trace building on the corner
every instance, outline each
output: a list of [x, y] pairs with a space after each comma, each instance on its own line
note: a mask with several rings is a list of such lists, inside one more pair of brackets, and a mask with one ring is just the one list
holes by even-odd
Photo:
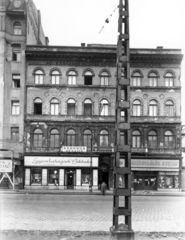
[[[12, 182], [14, 177], [15, 188], [19, 188], [23, 187], [23, 158], [24, 124], [24, 115], [25, 71], [25, 49], [27, 44], [38, 45], [47, 45], [49, 39], [45, 38], [41, 23], [41, 18], [40, 13], [36, 8], [32, 0], [0, 0], [0, 188], [12, 188]], [[2, 167], [6, 165], [11, 165], [12, 167], [7, 169], [8, 172]], [[5, 173], [10, 174], [5, 176]]]
[[[51, 46], [27, 46], [26, 53], [26, 59], [25, 106], [25, 130], [24, 163], [24, 189], [89, 189], [89, 184], [92, 184], [92, 189], [98, 189], [101, 182], [105, 181], [109, 189], [113, 188], [114, 135], [115, 121], [116, 73], [116, 46], [111, 45], [83, 44], [79, 47]], [[131, 110], [131, 149], [132, 189], [137, 190], [169, 190], [176, 191], [181, 189], [181, 172], [182, 166], [181, 143], [181, 84], [180, 80], [182, 55], [180, 49], [165, 49], [159, 47], [155, 49], [131, 49], [131, 63], [130, 74], [131, 94], [130, 98]], [[123, 131], [121, 137], [121, 142], [126, 145], [125, 136]], [[120, 187], [124, 187], [124, 183], [120, 177]], [[124, 123], [124, 111], [120, 116]], [[124, 157], [120, 162], [120, 166], [124, 164]], [[122, 100], [124, 101], [124, 92], [122, 92]]]

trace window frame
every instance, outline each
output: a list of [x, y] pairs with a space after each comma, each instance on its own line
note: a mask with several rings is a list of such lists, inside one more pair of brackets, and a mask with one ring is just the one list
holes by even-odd
[[77, 75], [75, 71], [74, 70], [70, 70], [67, 74], [67, 77], [68, 85], [76, 85], [77, 83]]
[[104, 148], [109, 147], [109, 132], [107, 130], [103, 129], [99, 132], [99, 146]]
[[157, 140], [157, 132], [154, 130], [150, 130], [148, 133], [148, 148], [157, 148], [158, 143]]
[[149, 73], [149, 77], [148, 75], [149, 81], [149, 86], [152, 87], [157, 87], [158, 85], [158, 75], [154, 72]]
[[59, 85], [60, 81], [60, 72], [59, 71], [55, 69], [55, 71], [54, 69], [51, 73], [51, 84], [54, 85]]
[[92, 116], [92, 108], [93, 104], [92, 106], [92, 101], [89, 99], [85, 99], [84, 104], [84, 116]]
[[132, 115], [135, 116], [141, 116], [141, 108], [142, 104], [141, 106], [141, 100], [137, 99], [135, 99], [132, 104]]
[[[51, 129], [50, 134], [50, 148], [53, 149], [58, 149], [60, 144], [59, 143], [60, 138], [59, 140], [60, 135], [58, 129], [54, 128], [55, 129]], [[53, 137], [53, 141], [52, 139]]]
[[107, 99], [102, 99], [100, 103], [100, 116], [109, 116], [109, 103]]
[[20, 101], [17, 100], [13, 100], [11, 103], [11, 114], [15, 116], [18, 116], [20, 113]]
[[93, 73], [89, 70], [87, 70], [84, 74], [84, 84], [85, 86], [89, 86], [93, 85]]
[[[134, 130], [132, 133], [132, 148], [141, 148], [141, 132], [138, 130]], [[136, 133], [137, 131], [137, 135]]]
[[100, 85], [103, 86], [108, 86], [109, 84], [109, 73], [106, 71], [102, 71], [100, 75]]
[[168, 87], [174, 87], [174, 74], [170, 72], [167, 72], [164, 77], [165, 79], [165, 86]]
[[21, 78], [20, 74], [12, 74], [12, 88], [16, 88], [15, 89], [22, 87], [20, 85]]
[[21, 62], [21, 45], [12, 45], [12, 61], [19, 62]]
[[[149, 105], [149, 116], [154, 117], [154, 116], [158, 116], [158, 103], [155, 99], [151, 99], [153, 100], [150, 100]], [[155, 104], [153, 103], [151, 102], [155, 102]]]
[[19, 141], [19, 127], [11, 127], [11, 140], [14, 141]]
[[76, 111], [75, 107], [76, 109], [76, 101], [75, 100], [71, 98], [72, 99], [68, 99], [67, 104], [67, 116], [75, 116], [75, 111], [76, 113], [75, 109]]
[[22, 24], [18, 21], [17, 21], [13, 23], [13, 34], [16, 35], [20, 35], [18, 36], [22, 35]]
[[[174, 102], [170, 99], [166, 101], [165, 104], [165, 110], [166, 116], [174, 116]], [[169, 102], [173, 103], [171, 104], [166, 104]]]
[[59, 115], [59, 100], [56, 98], [52, 98], [50, 102], [50, 114], [53, 115]]
[[[174, 133], [170, 130], [166, 130], [164, 134], [164, 142], [165, 148], [174, 148], [175, 144], [175, 142]], [[168, 133], [170, 134], [165, 134]]]
[[[67, 133], [66, 134], [66, 142], [67, 146], [76, 146], [76, 133], [74, 129], [68, 129]], [[71, 134], [70, 132], [71, 130]]]
[[34, 113], [33, 111], [34, 115], [42, 115], [42, 99], [41, 99], [38, 97], [34, 99]]
[[84, 129], [83, 136], [83, 145], [86, 146], [88, 151], [92, 151], [91, 147], [92, 149], [92, 131], [90, 129], [86, 129], [85, 131]]
[[34, 73], [34, 81], [35, 85], [42, 85], [44, 81], [44, 74], [43, 70], [39, 69], [37, 69]]
[[38, 128], [36, 128], [33, 133], [33, 148], [38, 149], [38, 148], [42, 148], [43, 146], [43, 133], [42, 129]]
[[142, 85], [142, 76], [140, 72], [139, 71], [135, 71], [132, 75], [132, 86], [135, 87], [141, 87]]

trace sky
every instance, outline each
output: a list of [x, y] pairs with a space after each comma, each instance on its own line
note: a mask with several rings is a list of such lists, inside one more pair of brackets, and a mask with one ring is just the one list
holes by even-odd
[[[70, 46], [79, 46], [83, 43], [90, 44], [90, 43], [103, 44], [117, 44], [118, 28], [118, 10], [119, 0], [38, 0], [33, 0], [37, 8], [41, 13], [42, 23], [45, 35], [49, 37], [49, 45]], [[185, 54], [185, 0], [129, 0], [130, 42], [130, 48], [155, 48], [158, 46], [162, 46], [166, 48], [182, 49], [182, 53]], [[185, 101], [185, 60], [182, 60], [182, 67], [181, 82], [182, 84], [182, 103]], [[182, 105], [182, 121], [185, 126], [185, 106]], [[108, 17], [109, 23], [104, 22]]]

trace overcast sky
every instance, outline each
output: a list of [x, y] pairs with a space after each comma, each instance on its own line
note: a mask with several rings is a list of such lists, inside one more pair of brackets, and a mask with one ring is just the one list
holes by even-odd
[[[119, 0], [38, 0], [34, 0], [36, 7], [41, 11], [42, 23], [44, 29], [45, 35], [49, 37], [50, 45], [75, 46], [79, 46], [83, 43], [117, 44], [117, 40], [118, 10]], [[185, 0], [129, 0], [130, 26], [130, 48], [155, 48], [158, 46], [162, 46], [165, 48], [175, 48], [182, 49], [182, 53], [185, 54]], [[185, 102], [185, 60], [183, 60], [182, 67], [182, 74], [181, 79], [183, 88], [182, 91], [182, 103]], [[183, 124], [185, 124], [185, 106], [182, 105]], [[107, 18], [109, 19], [109, 23], [104, 23]]]

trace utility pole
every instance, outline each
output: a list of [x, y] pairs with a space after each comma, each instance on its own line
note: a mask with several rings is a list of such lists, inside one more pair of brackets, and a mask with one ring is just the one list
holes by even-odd
[[[131, 212], [131, 148], [130, 144], [131, 140], [130, 133], [130, 61], [129, 38], [129, 6], [128, 4], [129, 0], [119, 0], [118, 38], [117, 49], [117, 72], [116, 95], [115, 130], [115, 144], [114, 163], [113, 165], [114, 169], [114, 173], [113, 206], [113, 225], [110, 230], [111, 239], [123, 239], [134, 240], [134, 233], [132, 229]], [[124, 135], [124, 145], [120, 143], [123, 139], [120, 137]]]

